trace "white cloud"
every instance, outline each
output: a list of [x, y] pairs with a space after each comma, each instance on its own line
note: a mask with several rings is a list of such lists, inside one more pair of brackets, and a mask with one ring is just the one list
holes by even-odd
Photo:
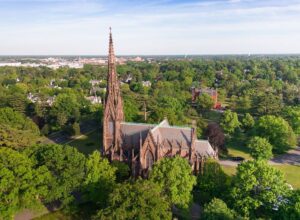
[[254, 4], [250, 0], [237, 2], [227, 1], [211, 1], [210, 4], [199, 3], [160, 5], [156, 1], [142, 6], [137, 5], [133, 8], [118, 9], [113, 8], [107, 9], [102, 3], [88, 2], [83, 10], [88, 15], [79, 14], [77, 18], [72, 12], [81, 7], [78, 3], [67, 6], [67, 9], [52, 8], [51, 13], [60, 15], [65, 11], [72, 13], [70, 17], [61, 16], [45, 21], [25, 23], [21, 22], [7, 25], [1, 28], [4, 34], [0, 34], [0, 54], [107, 54], [107, 47], [108, 27], [112, 25], [115, 38], [117, 54], [183, 54], [250, 53], [291, 53], [300, 52], [300, 45], [296, 39], [300, 39], [300, 1], [294, 1], [289, 4], [282, 4], [282, 2], [274, 2], [270, 4]]

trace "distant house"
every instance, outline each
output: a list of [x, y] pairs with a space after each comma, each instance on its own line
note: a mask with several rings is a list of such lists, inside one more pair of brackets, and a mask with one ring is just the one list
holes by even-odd
[[39, 101], [39, 97], [36, 95], [32, 95], [34, 94], [30, 93], [27, 95], [27, 99], [33, 103], [35, 103]]
[[92, 79], [94, 80], [90, 80], [89, 82], [93, 87], [101, 83], [102, 81], [103, 80], [98, 80]]
[[142, 85], [145, 87], [151, 87], [151, 82], [149, 81], [142, 81]]
[[85, 98], [88, 100], [93, 104], [101, 104], [102, 102], [100, 97], [96, 96], [90, 96]]
[[38, 94], [34, 94], [30, 93], [27, 95], [27, 99], [33, 103], [37, 103], [36, 102], [40, 103], [45, 102], [48, 106], [52, 106], [55, 100], [56, 96], [48, 97], [44, 100], [42, 100]]
[[199, 97], [202, 94], [207, 94], [213, 99], [214, 103], [213, 109], [219, 109], [221, 108], [221, 104], [222, 103], [218, 102], [218, 93], [216, 89], [210, 88], [197, 88], [193, 87], [191, 88], [192, 98], [192, 103], [195, 104], [198, 96]]
[[56, 80], [55, 79], [51, 79], [49, 86], [51, 88], [58, 89], [62, 89], [60, 86], [56, 85], [55, 84]]

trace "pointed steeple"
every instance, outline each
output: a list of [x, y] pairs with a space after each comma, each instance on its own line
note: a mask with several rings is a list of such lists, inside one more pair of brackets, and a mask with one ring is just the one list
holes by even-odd
[[[115, 90], [112, 88], [116, 87], [116, 90], [119, 90], [119, 86], [116, 73], [115, 61], [115, 57], [113, 43], [111, 28], [110, 26], [109, 41], [109, 46], [108, 63], [108, 70], [107, 81], [108, 79], [107, 87], [107, 91], [111, 90]], [[107, 94], [108, 96], [108, 93]]]
[[109, 45], [108, 64], [107, 85], [107, 89], [106, 93], [104, 113], [103, 124], [103, 140], [104, 154], [120, 155], [118, 156], [122, 159], [122, 151], [121, 147], [122, 143], [121, 132], [121, 122], [124, 121], [124, 117], [122, 99], [120, 89], [120, 85], [117, 76], [116, 68], [115, 63], [115, 57], [111, 29], [110, 27], [109, 40]]
[[109, 65], [112, 64], [116, 63], [115, 62], [115, 57], [113, 45], [113, 41], [112, 36], [111, 27], [108, 29], [110, 30], [109, 37], [109, 54], [108, 61]]

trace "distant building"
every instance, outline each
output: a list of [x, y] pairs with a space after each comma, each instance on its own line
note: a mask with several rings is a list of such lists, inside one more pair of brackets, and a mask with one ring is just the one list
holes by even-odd
[[149, 81], [142, 81], [142, 85], [145, 87], [151, 87], [151, 82]]
[[45, 103], [49, 106], [52, 106], [55, 100], [56, 96], [48, 97], [46, 99], [42, 100], [38, 94], [34, 94], [30, 93], [27, 95], [27, 99], [33, 103], [40, 103], [44, 102]]
[[102, 102], [100, 97], [96, 96], [90, 96], [85, 98], [88, 100], [93, 104], [101, 104]]
[[204, 93], [209, 95], [213, 100], [214, 101], [214, 105], [213, 108], [215, 109], [219, 109], [221, 108], [221, 104], [222, 103], [218, 102], [218, 93], [216, 89], [208, 88], [197, 88], [193, 87], [191, 88], [192, 98], [192, 103], [194, 104], [196, 103], [197, 97]]
[[93, 79], [94, 80], [90, 80], [89, 82], [93, 87], [100, 84], [102, 81], [103, 80], [99, 80]]

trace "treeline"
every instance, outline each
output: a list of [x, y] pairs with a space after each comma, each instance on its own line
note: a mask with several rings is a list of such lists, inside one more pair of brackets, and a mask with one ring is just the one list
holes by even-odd
[[245, 162], [238, 166], [236, 175], [232, 177], [226, 175], [218, 163], [213, 160], [208, 160], [200, 173], [196, 176], [192, 175], [192, 170], [187, 160], [179, 157], [171, 158], [165, 158], [154, 164], [148, 179], [139, 179], [135, 180], [130, 177], [129, 167], [125, 164], [117, 161], [110, 163], [96, 151], [87, 157], [82, 154], [72, 147], [59, 145], [35, 145], [19, 151], [4, 147], [0, 148], [0, 219], [11, 219], [15, 214], [24, 209], [38, 210], [45, 206], [62, 210], [68, 215], [83, 219], [172, 219], [172, 216], [185, 219], [191, 219], [189, 211], [193, 203], [197, 203], [203, 207], [203, 211], [198, 211], [197, 215], [202, 219], [226, 219], [230, 220], [237, 219], [299, 219], [300, 215], [299, 205], [300, 201], [300, 190], [293, 190], [285, 181], [282, 173], [269, 165], [265, 160], [260, 158]]

